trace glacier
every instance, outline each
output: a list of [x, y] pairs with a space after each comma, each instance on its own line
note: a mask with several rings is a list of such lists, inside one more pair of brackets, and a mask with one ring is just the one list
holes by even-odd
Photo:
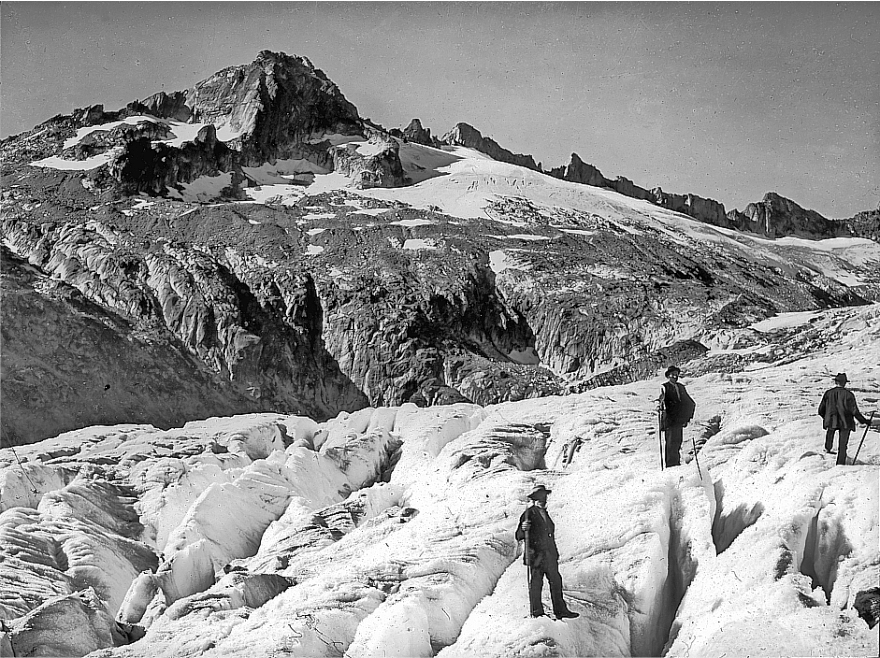
[[[733, 373], [715, 371], [682, 379], [697, 402], [697, 415], [685, 434], [683, 466], [661, 470], [655, 416], [659, 378], [582, 393], [492, 405], [368, 408], [319, 423], [306, 417], [264, 413], [194, 421], [170, 431], [134, 424], [83, 428], [32, 445], [0, 450], [0, 606], [2, 655], [89, 655], [95, 658], [209, 656], [711, 656], [878, 655], [878, 638], [852, 607], [856, 595], [880, 582], [880, 439], [876, 429], [853, 432], [849, 452], [858, 462], [841, 467], [823, 449], [824, 434], [815, 407], [835, 372], [846, 371], [865, 416], [880, 402], [880, 304], [778, 317], [759, 328], [766, 338], [808, 344], [801, 354]], [[581, 617], [564, 621], [528, 618], [526, 574], [512, 531], [535, 483], [548, 485], [567, 603]]]

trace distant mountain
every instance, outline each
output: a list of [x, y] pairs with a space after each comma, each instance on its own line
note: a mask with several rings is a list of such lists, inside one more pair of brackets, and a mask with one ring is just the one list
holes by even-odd
[[[609, 181], [573, 153], [570, 164], [544, 173], [531, 157], [512, 153], [464, 123], [439, 140], [418, 121], [391, 132], [361, 117], [333, 83], [306, 59], [263, 51], [252, 64], [227, 68], [186, 91], [156, 94], [112, 113], [94, 105], [0, 142], [5, 286], [19, 286], [15, 262], [34, 269], [21, 304], [4, 304], [3, 419], [25, 419], [52, 406], [45, 423], [3, 420], [3, 441], [28, 442], [87, 423], [115, 422], [126, 416], [161, 426], [227, 409], [296, 412], [322, 419], [364, 407], [414, 402], [423, 405], [468, 401], [483, 404], [563, 393], [650, 376], [667, 361], [702, 358], [723, 332], [781, 312], [860, 304], [880, 298], [880, 245], [860, 237], [834, 245], [809, 240], [773, 241], [772, 236], [876, 235], [876, 218], [868, 215], [850, 224], [831, 222], [776, 195], [733, 217], [714, 201], [640, 188], [624, 178]], [[52, 301], [60, 289], [80, 296], [114, 336], [100, 339], [119, 346], [112, 360], [80, 344], [79, 362], [96, 364], [91, 378], [135, 396], [125, 370], [147, 361], [170, 373], [159, 395], [182, 400], [176, 411], [135, 398], [83, 391], [78, 368], [55, 367], [67, 358], [61, 336], [82, 323]], [[53, 306], [40, 331], [61, 350], [38, 368], [26, 358], [33, 345], [5, 336], [40, 315], [41, 304]], [[38, 398], [20, 394], [22, 387], [37, 390], [52, 371], [53, 387], [78, 394]], [[745, 367], [760, 355], [728, 357], [730, 369]], [[87, 404], [88, 421], [71, 412]]]

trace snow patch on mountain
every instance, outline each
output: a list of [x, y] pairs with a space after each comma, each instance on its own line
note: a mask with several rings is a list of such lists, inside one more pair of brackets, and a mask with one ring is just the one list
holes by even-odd
[[256, 187], [248, 187], [244, 189], [245, 195], [255, 202], [263, 204], [278, 204], [288, 206], [294, 205], [298, 200], [306, 195], [304, 187], [296, 185], [286, 184], [263, 184]]
[[759, 332], [771, 332], [775, 330], [793, 328], [798, 327], [815, 320], [821, 317], [821, 313], [813, 311], [807, 311], [805, 312], [795, 312], [781, 313], [757, 323], [752, 324], [749, 328]]
[[181, 191], [175, 190], [169, 190], [169, 195], [178, 199], [189, 202], [205, 202], [214, 200], [222, 194], [223, 190], [229, 188], [232, 183], [232, 173], [221, 173], [216, 176], [202, 176], [197, 178], [190, 183], [180, 183]]
[[516, 258], [515, 253], [516, 250], [494, 250], [488, 253], [489, 259], [489, 265], [493, 272], [499, 274], [509, 269], [515, 269], [526, 270], [531, 269], [529, 265], [521, 260]]
[[122, 120], [82, 127], [77, 130], [76, 135], [65, 140], [63, 147], [65, 150], [80, 144], [85, 137], [95, 132], [108, 132], [117, 127], [126, 124], [134, 126], [146, 122], [167, 125], [167, 122], [163, 121], [152, 116], [144, 115], [127, 117]]
[[274, 164], [266, 163], [257, 167], [242, 166], [242, 171], [253, 181], [258, 185], [290, 185], [292, 180], [304, 182], [311, 182], [313, 174], [324, 174], [329, 173], [326, 169], [304, 159], [291, 159], [283, 160], [279, 159]]
[[107, 164], [119, 153], [118, 148], [80, 160], [72, 160], [63, 158], [59, 156], [51, 156], [37, 161], [31, 162], [31, 165], [41, 167], [55, 169], [65, 171], [85, 171], [92, 170]]
[[394, 225], [398, 225], [410, 228], [418, 227], [423, 226], [435, 225], [438, 223], [430, 220], [420, 219], [409, 219], [405, 220], [401, 220], [388, 223]]
[[353, 142], [367, 143], [362, 135], [349, 135], [334, 133], [319, 132], [315, 133], [304, 139], [304, 143], [309, 144], [315, 144], [328, 143], [332, 146], [337, 146]]
[[513, 239], [529, 241], [545, 241], [553, 239], [548, 236], [537, 235], [533, 234], [512, 234], [505, 236], [499, 236], [500, 238], [507, 239]]
[[423, 249], [432, 250], [436, 250], [437, 248], [436, 244], [433, 240], [427, 239], [419, 239], [411, 238], [404, 241], [402, 245], [402, 249], [415, 251]]

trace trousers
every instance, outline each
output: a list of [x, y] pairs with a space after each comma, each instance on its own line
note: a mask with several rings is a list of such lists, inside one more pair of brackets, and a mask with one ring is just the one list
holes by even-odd
[[530, 583], [529, 590], [530, 614], [534, 616], [544, 615], [543, 605], [541, 599], [544, 578], [546, 577], [550, 588], [551, 599], [554, 615], [558, 616], [568, 610], [563, 598], [562, 587], [562, 579], [558, 569], [558, 560], [548, 556], [539, 554], [534, 557], [533, 564], [529, 566]]
[[836, 462], [837, 465], [846, 465], [848, 441], [851, 430], [846, 428], [830, 428], [826, 430], [825, 447], [826, 451], [830, 451], [833, 446], [834, 432], [839, 431], [839, 444]]
[[665, 447], [665, 464], [667, 467], [680, 465], [680, 451], [683, 439], [683, 426], [668, 426], [665, 431], [666, 444]]

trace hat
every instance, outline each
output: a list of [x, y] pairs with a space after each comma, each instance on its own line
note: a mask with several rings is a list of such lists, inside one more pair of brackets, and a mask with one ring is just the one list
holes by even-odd
[[844, 383], [848, 382], [847, 374], [843, 373], [838, 373], [834, 378], [835, 383], [836, 382], [842, 382]]
[[673, 365], [668, 367], [665, 373], [666, 378], [667, 377], [672, 373], [676, 373], [680, 374], [681, 370], [676, 366]]
[[543, 484], [539, 484], [534, 487], [532, 491], [527, 497], [534, 500], [545, 496], [553, 492], [546, 488]]

